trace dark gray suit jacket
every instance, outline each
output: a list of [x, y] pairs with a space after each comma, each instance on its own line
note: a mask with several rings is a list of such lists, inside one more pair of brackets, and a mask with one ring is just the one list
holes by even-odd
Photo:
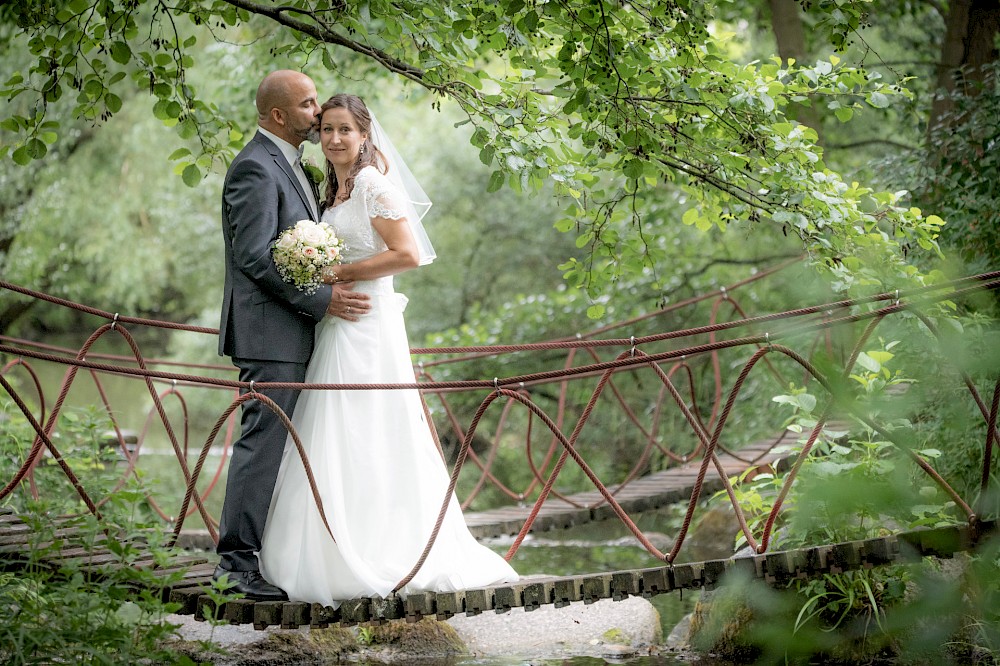
[[306, 195], [286, 159], [274, 142], [258, 132], [232, 162], [226, 174], [222, 200], [222, 225], [225, 244], [225, 289], [220, 322], [219, 354], [238, 358], [306, 363], [310, 357], [313, 347], [315, 325], [324, 315], [331, 298], [331, 286], [325, 285], [310, 296], [282, 280], [272, 260], [271, 246], [281, 232], [300, 220], [313, 218]]

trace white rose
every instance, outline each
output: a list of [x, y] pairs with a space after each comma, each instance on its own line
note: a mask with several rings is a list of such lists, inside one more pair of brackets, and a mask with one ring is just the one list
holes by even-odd
[[296, 241], [292, 233], [285, 233], [280, 236], [276, 244], [276, 247], [285, 250], [291, 249], [295, 245]]
[[328, 239], [326, 232], [321, 227], [313, 226], [303, 231], [301, 237], [302, 241], [313, 246], [317, 246], [325, 244]]
[[303, 256], [310, 259], [314, 258], [318, 255], [318, 251], [315, 247], [307, 246], [302, 251]]

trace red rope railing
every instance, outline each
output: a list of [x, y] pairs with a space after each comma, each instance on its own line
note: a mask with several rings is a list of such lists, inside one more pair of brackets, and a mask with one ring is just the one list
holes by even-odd
[[[413, 354], [463, 355], [419, 364], [418, 382], [401, 384], [311, 384], [276, 382], [248, 385], [235, 380], [154, 369], [149, 366], [218, 370], [224, 366], [145, 360], [125, 323], [217, 335], [216, 329], [119, 316], [0, 281], [0, 287], [112, 321], [97, 328], [78, 352], [0, 336], [0, 353], [16, 357], [0, 369], [0, 382], [37, 435], [22, 465], [0, 493], [0, 501], [26, 480], [35, 494], [32, 472], [44, 450], [51, 454], [89, 510], [99, 517], [102, 501], [93, 501], [51, 440], [67, 395], [80, 369], [88, 370], [111, 421], [127, 467], [115, 490], [122, 488], [125, 478], [138, 478], [136, 464], [154, 414], [147, 417], [138, 446], [130, 451], [99, 377], [103, 373], [142, 379], [153, 402], [155, 414], [167, 435], [185, 481], [185, 494], [176, 518], [167, 515], [150, 496], [151, 504], [163, 518], [174, 521], [173, 540], [179, 538], [185, 519], [197, 511], [214, 539], [216, 523], [203, 504], [219, 479], [234, 426], [233, 412], [247, 400], [260, 400], [279, 416], [296, 446], [321, 516], [331, 534], [308, 460], [291, 420], [264, 394], [270, 389], [337, 390], [418, 390], [441, 401], [448, 422], [461, 441], [437, 523], [419, 561], [396, 589], [401, 589], [419, 569], [432, 546], [467, 460], [480, 470], [464, 509], [488, 483], [518, 502], [538, 495], [506, 557], [513, 557], [550, 496], [577, 507], [581, 505], [554, 487], [566, 463], [572, 460], [616, 516], [654, 558], [673, 563], [691, 526], [710, 465], [717, 471], [748, 544], [759, 553], [767, 550], [787, 494], [835, 407], [897, 447], [953, 500], [971, 525], [978, 519], [976, 513], [932, 467], [895, 435], [834, 393], [828, 379], [805, 357], [778, 341], [812, 337], [811, 350], [821, 342], [830, 350], [830, 330], [866, 322], [843, 370], [845, 378], [852, 370], [865, 343], [887, 317], [904, 312], [916, 315], [935, 336], [941, 337], [922, 310], [944, 300], [956, 300], [979, 290], [1000, 288], [1000, 270], [909, 290], [889, 292], [749, 318], [733, 297], [733, 291], [751, 280], [685, 302], [685, 306], [711, 300], [710, 325], [624, 338], [594, 338], [596, 334], [614, 331], [678, 308], [682, 304], [583, 335], [537, 343], [412, 349]], [[753, 466], [761, 457], [743, 459], [722, 442], [726, 424], [754, 367], [762, 360], [769, 374], [785, 384], [780, 368], [769, 359], [774, 352], [793, 362], [830, 397], [786, 476], [758, 538], [751, 531], [718, 454], [723, 452]], [[669, 553], [664, 554], [649, 542], [615, 497], [646, 469], [656, 450], [669, 465], [702, 457], [680, 530]], [[635, 430], [642, 450], [622, 480], [612, 484], [603, 482], [586, 461], [580, 447], [580, 437], [605, 394]], [[545, 351], [566, 352], [562, 368], [491, 379], [433, 380], [427, 367], [504, 354]], [[199, 453], [193, 470], [189, 470], [189, 419], [181, 386], [231, 390], [254, 389], [235, 398], [221, 415]], [[498, 443], [516, 404], [524, 407], [527, 420], [525, 451], [531, 479], [523, 490], [511, 489], [494, 471]], [[647, 426], [614, 379], [616, 372], [637, 376], [646, 371], [657, 379], [657, 395]], [[999, 404], [1000, 381], [987, 408], [971, 378], [963, 371], [962, 379], [982, 414], [987, 430], [981, 485], [988, 486]], [[661, 444], [659, 436], [664, 408], [671, 400], [696, 441], [693, 451], [681, 454]], [[28, 359], [67, 367], [59, 396], [46, 417], [44, 390]], [[755, 349], [740, 371], [723, 404], [721, 352], [749, 346]], [[565, 436], [571, 382], [599, 377], [569, 436]], [[466, 429], [446, 398], [454, 392], [488, 391]], [[18, 393], [2, 375], [21, 367], [28, 372], [42, 417], [36, 419]], [[706, 359], [712, 377], [711, 408], [706, 421], [699, 406], [692, 361]], [[481, 420], [498, 399], [501, 405], [490, 450], [482, 457], [472, 449]], [[204, 492], [196, 489], [210, 449], [227, 422], [222, 462]], [[98, 339], [112, 330], [128, 343], [132, 356], [87, 354]], [[167, 396], [178, 400], [184, 427], [180, 442], [162, 404]], [[555, 417], [547, 413], [532, 396], [534, 391], [556, 384]], [[532, 442], [535, 422], [549, 431], [549, 444], [536, 465]], [[705, 337], [707, 341], [654, 352], [652, 346]], [[725, 303], [741, 319], [719, 322], [718, 317]], [[688, 396], [679, 391], [672, 378], [681, 371], [686, 378]], [[612, 360], [602, 360], [596, 351], [605, 348], [621, 349]], [[153, 381], [170, 382], [172, 388], [158, 394]], [[748, 329], [743, 336], [723, 339], [718, 334]], [[589, 361], [576, 366], [576, 351], [585, 351]]]

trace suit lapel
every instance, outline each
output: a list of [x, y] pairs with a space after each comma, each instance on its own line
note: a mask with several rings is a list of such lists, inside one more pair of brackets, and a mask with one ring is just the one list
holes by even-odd
[[[266, 148], [272, 157], [275, 163], [286, 175], [292, 184], [309, 214], [310, 218], [314, 218], [313, 208], [298, 178], [282, 152], [269, 138], [257, 132], [254, 138], [260, 141], [262, 145]], [[307, 176], [307, 180], [315, 190], [315, 186]], [[318, 195], [316, 199], [318, 206]]]
[[[320, 206], [320, 193], [318, 184], [311, 178], [307, 171], [306, 175], [315, 201], [318, 210]], [[321, 215], [321, 211], [317, 210], [319, 211]]]

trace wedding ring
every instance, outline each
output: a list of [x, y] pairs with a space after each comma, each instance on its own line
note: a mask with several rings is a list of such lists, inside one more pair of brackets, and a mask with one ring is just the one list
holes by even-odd
[[351, 313], [352, 312], [352, 308], [353, 307], [349, 306], [347, 308], [347, 313]]

